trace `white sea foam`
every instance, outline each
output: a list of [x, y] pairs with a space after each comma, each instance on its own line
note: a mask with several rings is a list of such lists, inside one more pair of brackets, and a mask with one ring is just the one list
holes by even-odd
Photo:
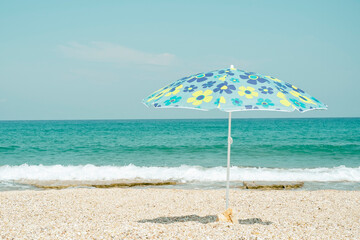
[[[24, 164], [19, 166], [10, 166], [8, 165], [0, 166], [0, 181], [19, 180], [108, 180], [125, 179], [164, 180], [173, 180], [183, 182], [199, 181], [200, 182], [210, 182], [225, 181], [226, 175], [226, 167], [218, 167], [206, 168], [198, 166], [189, 166], [185, 165], [178, 167], [140, 167], [131, 164], [127, 166], [97, 166], [89, 164], [88, 165], [70, 166], [54, 165], [50, 166], [38, 165], [30, 165]], [[360, 182], [360, 167], [354, 168], [350, 168], [342, 166], [331, 168], [323, 168], [303, 169], [297, 168], [291, 169], [269, 168], [235, 167], [231, 167], [231, 180], [234, 181], [326, 181], [345, 181]]]

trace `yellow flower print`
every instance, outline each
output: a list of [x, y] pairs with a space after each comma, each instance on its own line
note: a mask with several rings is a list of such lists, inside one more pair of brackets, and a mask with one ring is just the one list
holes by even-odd
[[217, 99], [214, 103], [216, 106], [217, 104], [217, 108], [220, 108], [221, 106], [221, 104], [225, 104], [226, 103], [226, 99], [222, 96], [221, 97]]
[[161, 98], [166, 93], [171, 90], [170, 89], [170, 88], [165, 89], [163, 88], [162, 88], [157, 91], [153, 93], [153, 97], [150, 98], [146, 101], [148, 102]]
[[256, 90], [254, 88], [250, 87], [244, 88], [246, 87], [243, 86], [239, 87], [238, 95], [239, 94], [240, 96], [244, 96], [249, 99], [253, 99], [251, 98], [256, 97], [258, 96], [258, 93], [254, 91]]
[[281, 82], [281, 80], [280, 80], [277, 78], [276, 78], [269, 76], [264, 76], [276, 82]]
[[277, 94], [277, 98], [278, 96], [281, 100], [280, 101], [281, 104], [287, 107], [291, 105], [291, 106], [295, 108], [286, 98], [284, 94], [282, 92], [278, 92]]
[[183, 86], [184, 85], [179, 85], [178, 87], [174, 88], [173, 88], [164, 96], [167, 96], [176, 95], [180, 90]]
[[314, 101], [313, 101], [309, 98], [303, 95], [302, 95], [298, 92], [294, 91], [290, 91], [290, 95], [291, 94], [296, 97], [300, 99], [301, 101], [309, 104], [313, 104], [316, 105]]
[[220, 81], [225, 81], [227, 76], [228, 75], [225, 75], [219, 78]]
[[208, 90], [203, 91], [201, 90], [196, 92], [192, 94], [194, 96], [187, 99], [187, 103], [192, 103], [194, 105], [198, 105], [202, 104], [203, 101], [209, 103], [212, 99], [214, 97], [209, 95], [212, 94], [212, 91], [208, 89]]

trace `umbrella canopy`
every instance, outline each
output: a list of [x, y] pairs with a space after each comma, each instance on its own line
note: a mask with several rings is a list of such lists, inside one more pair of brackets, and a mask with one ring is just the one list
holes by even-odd
[[173, 107], [197, 109], [198, 110], [206, 110], [217, 109], [228, 112], [238, 111], [259, 110], [283, 111], [290, 112], [296, 110], [303, 112], [316, 109], [326, 109], [327, 106], [301, 89], [291, 84], [273, 77], [236, 69], [232, 65], [230, 68], [212, 71], [211, 72], [195, 74], [178, 80], [158, 90], [142, 101], [147, 105], [152, 105], [157, 108], [169, 108]]
[[229, 113], [228, 134], [227, 169], [226, 184], [226, 209], [229, 205], [230, 157], [231, 145], [233, 141], [231, 137], [231, 112], [236, 111], [263, 110], [291, 112], [297, 110], [301, 112], [318, 109], [327, 109], [326, 105], [296, 86], [273, 77], [236, 69], [231, 64], [230, 68], [195, 74], [178, 80], [158, 90], [143, 100], [143, 103], [148, 106], [153, 106], [157, 108], [187, 108], [199, 110], [205, 110], [218, 109]]

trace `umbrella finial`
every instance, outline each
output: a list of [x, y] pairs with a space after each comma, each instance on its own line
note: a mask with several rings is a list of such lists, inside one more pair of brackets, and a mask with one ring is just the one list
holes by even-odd
[[232, 66], [231, 64], [230, 69], [235, 69], [233, 64]]

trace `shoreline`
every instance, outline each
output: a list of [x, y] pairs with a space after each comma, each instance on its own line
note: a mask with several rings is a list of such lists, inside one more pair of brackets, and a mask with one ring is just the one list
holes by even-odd
[[[84, 188], [88, 189], [97, 188], [132, 188], [141, 189], [145, 188], [174, 189], [197, 190], [220, 190], [225, 189], [226, 182], [191, 182], [171, 181], [135, 179], [131, 180], [127, 179], [120, 179], [116, 180], [22, 180], [0, 181], [0, 192], [11, 191], [20, 191], [37, 190], [37, 191], [53, 189], [79, 189]], [[360, 191], [360, 182], [340, 181], [327, 182], [317, 181], [235, 181], [230, 181], [230, 189], [243, 190], [256, 189], [263, 190], [268, 189], [287, 190], [302, 190], [306, 191], [327, 190]]]
[[215, 221], [217, 215], [225, 210], [225, 192], [221, 190], [195, 190], [147, 188], [143, 189], [127, 188], [93, 189], [80, 188], [74, 189], [35, 191], [14, 191], [0, 192], [0, 238], [7, 239], [15, 238], [68, 239], [100, 238], [109, 239], [175, 239], [257, 239], [360, 239], [360, 191], [319, 190], [315, 191], [298, 190], [294, 191], [264, 190], [230, 190], [230, 206], [235, 212], [236, 224], [220, 223]]

